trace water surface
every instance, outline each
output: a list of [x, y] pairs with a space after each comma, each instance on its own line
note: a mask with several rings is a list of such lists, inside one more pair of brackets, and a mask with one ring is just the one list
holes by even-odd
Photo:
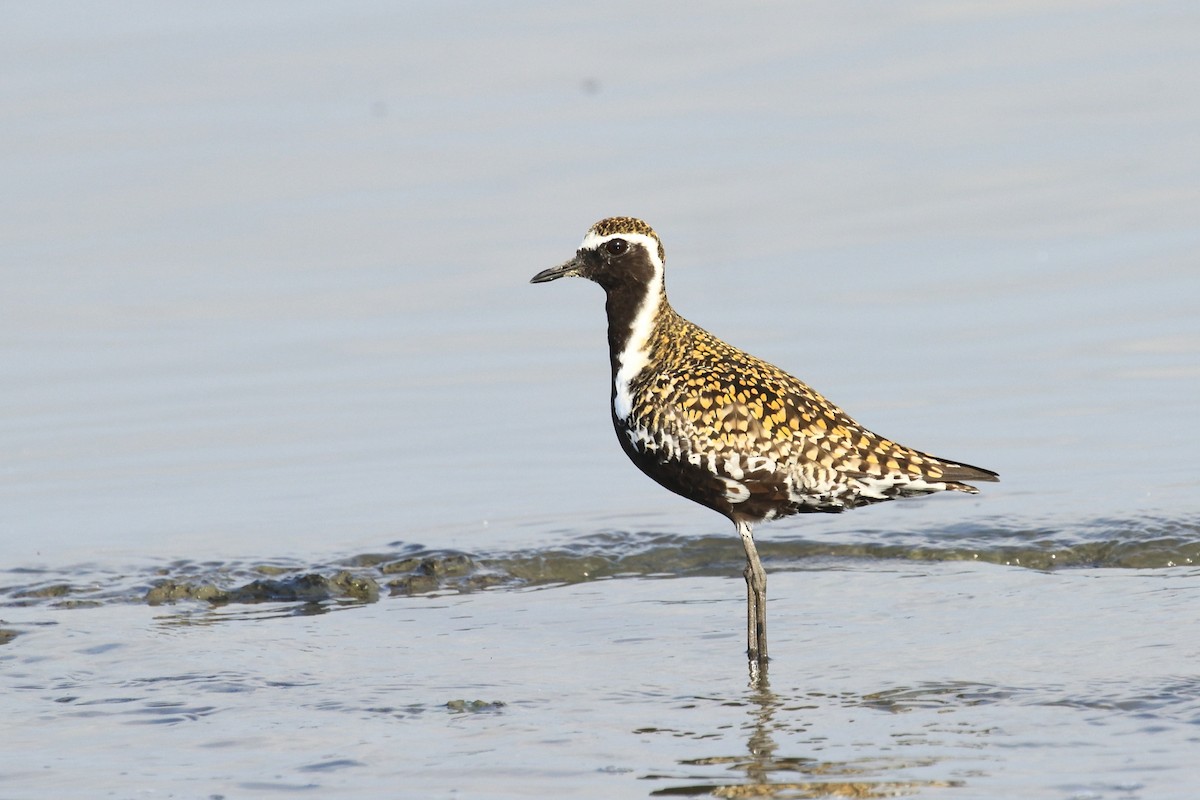
[[[859, 796], [1122, 798], [1195, 796], [1194, 753], [1199, 742], [1197, 605], [1200, 324], [1197, 12], [1187, 3], [1036, 4], [711, 8], [486, 6], [357, 2], [135, 7], [71, 4], [14, 11], [3, 36], [0, 350], [0, 671], [10, 735], [0, 753], [0, 797], [346, 795], [390, 797]], [[767, 683], [749, 686], [742, 651], [741, 548], [725, 520], [663, 492], [626, 463], [609, 427], [602, 293], [582, 280], [529, 287], [529, 276], [568, 257], [591, 222], [614, 213], [645, 216], [665, 239], [672, 303], [691, 320], [801, 376], [872, 429], [913, 446], [1000, 472], [978, 497], [939, 497], [760, 527], [761, 552], [770, 576], [772, 665]]]

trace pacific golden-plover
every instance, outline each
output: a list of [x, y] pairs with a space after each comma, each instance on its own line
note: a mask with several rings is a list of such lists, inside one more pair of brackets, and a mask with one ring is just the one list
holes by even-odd
[[727, 516], [734, 524], [746, 551], [748, 655], [753, 666], [766, 664], [766, 577], [753, 541], [752, 524], [798, 513], [836, 512], [866, 504], [947, 490], [978, 493], [967, 481], [996, 481], [997, 473], [913, 450], [871, 433], [801, 381], [782, 370], [728, 344], [678, 315], [667, 300], [664, 279], [665, 249], [653, 229], [639, 218], [611, 217], [592, 225], [572, 260], [534, 275], [531, 284], [572, 276], [588, 278], [605, 289], [612, 377], [612, 418], [620, 444], [633, 463], [663, 487]]

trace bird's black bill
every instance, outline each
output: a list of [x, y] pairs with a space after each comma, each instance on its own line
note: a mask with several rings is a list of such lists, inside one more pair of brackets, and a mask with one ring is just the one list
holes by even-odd
[[578, 258], [574, 258], [556, 267], [541, 271], [535, 275], [530, 279], [530, 283], [540, 283], [552, 281], [564, 277], [574, 276], [579, 274], [580, 263]]

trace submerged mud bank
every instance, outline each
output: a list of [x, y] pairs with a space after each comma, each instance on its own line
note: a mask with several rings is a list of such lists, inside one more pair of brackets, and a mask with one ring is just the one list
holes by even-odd
[[[144, 603], [156, 605], [195, 601], [214, 605], [268, 603], [371, 603], [386, 598], [573, 583], [628, 576], [682, 577], [738, 575], [743, 557], [739, 542], [732, 536], [687, 537], [664, 532], [610, 531], [581, 536], [563, 532], [565, 544], [516, 552], [467, 553], [398, 543], [383, 551], [357, 554], [324, 565], [269, 558], [255, 563], [180, 560], [121, 571], [84, 564], [60, 569], [23, 569], [8, 571], [6, 585], [0, 587], [0, 606], [47, 606], [57, 608], [87, 608], [109, 603]], [[859, 530], [850, 541], [831, 542], [764, 537], [758, 546], [770, 572], [835, 568], [838, 561], [969, 561], [1044, 570], [1079, 568], [1155, 569], [1200, 564], [1200, 523], [1192, 519], [1104, 519], [1063, 526], [981, 524], [922, 531]]]

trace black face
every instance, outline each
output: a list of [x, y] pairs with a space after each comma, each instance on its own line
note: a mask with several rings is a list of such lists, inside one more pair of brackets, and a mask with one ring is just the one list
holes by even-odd
[[548, 282], [563, 277], [574, 276], [585, 277], [599, 284], [609, 292], [625, 290], [644, 291], [656, 278], [656, 268], [650, 254], [641, 242], [633, 242], [621, 237], [614, 237], [588, 248], [578, 250], [574, 258], [557, 267], [542, 271], [530, 280], [534, 283]]
[[593, 249], [580, 251], [579, 255], [588, 267], [580, 273], [602, 286], [609, 292], [627, 290], [643, 293], [656, 278], [655, 266], [644, 245], [639, 242], [631, 242], [623, 238], [612, 238]]

